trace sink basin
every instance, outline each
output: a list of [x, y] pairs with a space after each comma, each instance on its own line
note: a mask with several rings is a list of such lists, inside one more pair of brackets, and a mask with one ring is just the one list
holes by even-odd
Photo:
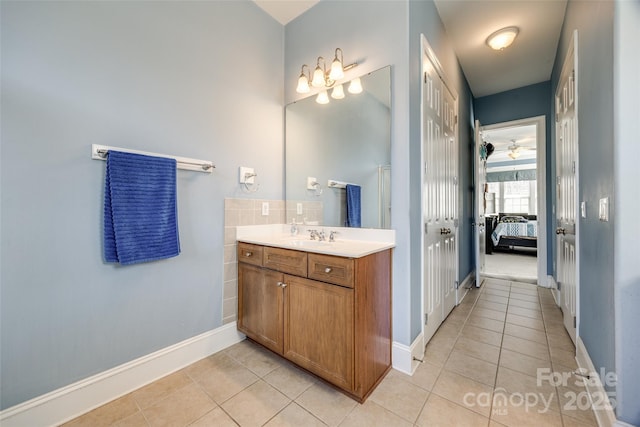
[[297, 247], [305, 248], [315, 248], [328, 247], [332, 246], [335, 242], [321, 241], [314, 240], [294, 239], [284, 241], [289, 245]]

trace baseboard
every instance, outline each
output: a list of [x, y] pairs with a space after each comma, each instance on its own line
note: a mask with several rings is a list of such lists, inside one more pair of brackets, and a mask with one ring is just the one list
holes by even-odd
[[409, 375], [413, 375], [419, 364], [424, 357], [424, 352], [425, 346], [422, 333], [420, 333], [409, 347], [405, 345], [397, 342], [393, 342], [392, 349], [392, 367], [397, 370]]
[[475, 280], [475, 271], [473, 270], [467, 275], [459, 285], [457, 291], [457, 299], [456, 304], [460, 304], [469, 291], [470, 288], [474, 286]]
[[[591, 402], [600, 401], [596, 396], [603, 396], [607, 394], [595, 368], [584, 344], [578, 335], [576, 346], [576, 358], [578, 366], [583, 372], [589, 372], [592, 376], [594, 380], [585, 381], [588, 395]], [[599, 426], [604, 427], [623, 426], [626, 424], [617, 420], [612, 405], [599, 405], [594, 412]]]
[[233, 322], [111, 369], [7, 409], [0, 412], [0, 423], [1, 427], [53, 426], [61, 424], [141, 387], [238, 342], [244, 340], [244, 335], [237, 331], [236, 322]]

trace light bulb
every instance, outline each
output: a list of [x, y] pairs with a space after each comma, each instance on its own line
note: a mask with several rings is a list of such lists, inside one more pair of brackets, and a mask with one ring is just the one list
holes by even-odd
[[320, 104], [328, 104], [330, 101], [326, 90], [319, 92], [317, 98], [316, 97], [316, 102]]
[[334, 87], [331, 94], [331, 97], [335, 99], [343, 99], [345, 96], [342, 84], [341, 84]]
[[329, 76], [331, 80], [336, 80], [340, 79], [344, 77], [344, 73], [343, 66], [342, 62], [336, 57], [332, 63], [330, 72]]
[[348, 88], [348, 92], [352, 94], [358, 94], [362, 92], [363, 88], [361, 83], [360, 78], [356, 78], [352, 80], [351, 81]]

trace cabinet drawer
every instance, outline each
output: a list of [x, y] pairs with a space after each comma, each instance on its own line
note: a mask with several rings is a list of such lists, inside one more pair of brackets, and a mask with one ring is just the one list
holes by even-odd
[[246, 243], [238, 242], [238, 262], [242, 262], [252, 264], [258, 266], [263, 266], [263, 246], [255, 245]]
[[326, 255], [314, 254], [310, 253], [309, 258], [308, 277], [313, 279], [348, 287], [354, 288], [354, 260], [352, 259]]
[[287, 273], [305, 277], [307, 270], [307, 253], [298, 251], [269, 247], [264, 247], [263, 265], [267, 268]]

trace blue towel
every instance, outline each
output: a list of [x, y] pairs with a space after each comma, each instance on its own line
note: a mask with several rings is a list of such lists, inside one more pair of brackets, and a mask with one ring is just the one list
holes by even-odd
[[104, 206], [104, 253], [106, 261], [125, 265], [175, 257], [180, 253], [177, 216], [176, 160], [114, 151], [109, 151], [106, 168]]
[[346, 227], [361, 227], [361, 187], [357, 185], [347, 184], [346, 187], [347, 220]]

